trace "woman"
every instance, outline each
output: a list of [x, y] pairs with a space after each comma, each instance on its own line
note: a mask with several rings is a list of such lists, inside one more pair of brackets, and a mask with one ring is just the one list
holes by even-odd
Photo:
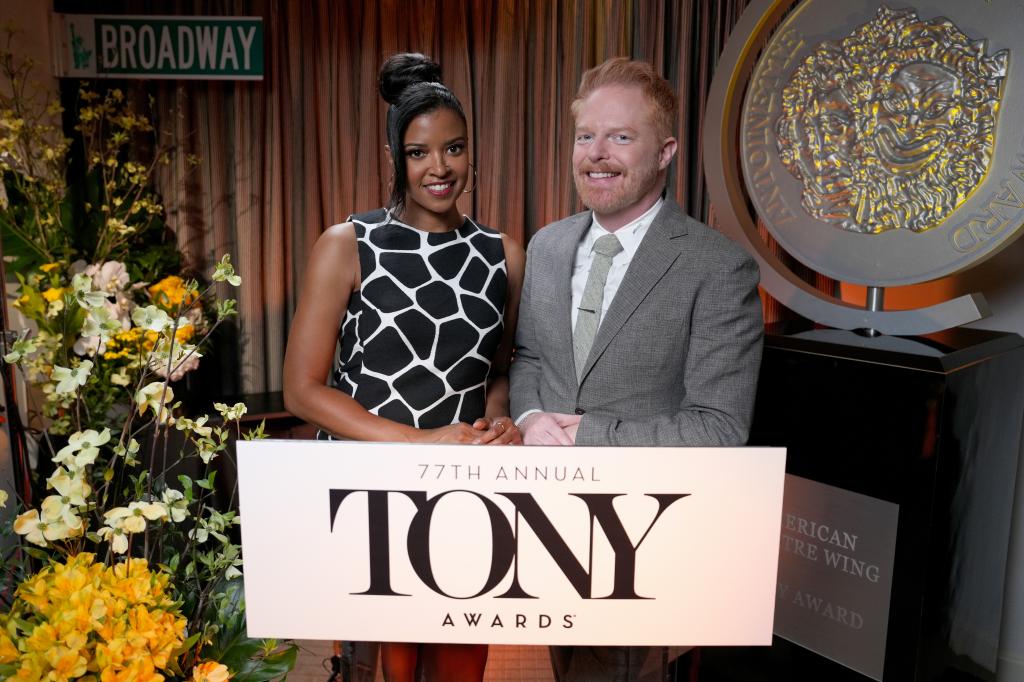
[[[476, 188], [475, 173], [469, 159], [466, 119], [458, 99], [441, 83], [439, 66], [420, 54], [402, 54], [391, 57], [380, 70], [380, 93], [387, 102], [387, 147], [394, 175], [389, 205], [330, 228], [319, 238], [311, 254], [286, 353], [284, 394], [286, 409], [339, 439], [401, 442], [519, 444], [522, 436], [508, 417], [508, 370], [525, 255], [516, 242], [459, 214], [455, 200]], [[418, 664], [429, 680], [481, 680], [488, 650], [484, 645], [423, 645], [394, 643], [381, 645], [381, 657], [387, 682], [412, 681]], [[340, 328], [340, 352], [333, 359]]]

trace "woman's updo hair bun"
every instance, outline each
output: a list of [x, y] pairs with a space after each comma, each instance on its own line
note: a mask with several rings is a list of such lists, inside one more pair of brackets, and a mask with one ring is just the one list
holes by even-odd
[[441, 69], [439, 65], [423, 54], [417, 53], [401, 53], [392, 56], [383, 63], [379, 75], [379, 90], [383, 99], [391, 105], [397, 104], [400, 100], [402, 94], [409, 86], [420, 83], [441, 83]]
[[386, 116], [387, 143], [390, 150], [394, 175], [388, 206], [397, 214], [401, 214], [408, 189], [405, 154], [403, 144], [406, 130], [412, 120], [418, 116], [442, 109], [452, 110], [466, 125], [466, 117], [461, 104], [454, 94], [441, 81], [441, 67], [428, 57], [419, 53], [400, 53], [388, 58], [381, 67], [379, 75], [379, 90], [382, 97], [389, 105]]

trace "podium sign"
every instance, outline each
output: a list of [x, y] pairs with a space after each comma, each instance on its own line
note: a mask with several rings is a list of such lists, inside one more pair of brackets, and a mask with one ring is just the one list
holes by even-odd
[[453, 446], [303, 441], [256, 441], [238, 443], [240, 498], [248, 630], [251, 637], [466, 643], [625, 645], [766, 645], [771, 644], [786, 451], [776, 448], [591, 448]]

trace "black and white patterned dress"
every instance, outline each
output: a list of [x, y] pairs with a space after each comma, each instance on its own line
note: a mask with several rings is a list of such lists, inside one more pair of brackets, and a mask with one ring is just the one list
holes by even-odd
[[340, 348], [330, 384], [351, 396], [371, 413], [418, 428], [436, 428], [461, 421], [470, 423], [485, 414], [485, 393], [490, 364], [502, 337], [507, 284], [507, 273], [501, 234], [466, 218], [458, 229], [444, 233], [428, 233], [400, 222], [383, 209], [350, 217], [356, 231], [361, 277], [360, 291], [353, 292], [340, 332]]

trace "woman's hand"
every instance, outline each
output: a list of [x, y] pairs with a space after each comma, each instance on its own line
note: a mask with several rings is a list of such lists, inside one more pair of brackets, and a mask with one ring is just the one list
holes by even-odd
[[485, 433], [486, 428], [475, 428], [466, 423], [460, 422], [452, 425], [431, 429], [423, 429], [418, 432], [419, 436], [413, 442], [428, 443], [446, 443], [469, 444], [476, 443]]
[[495, 418], [480, 418], [474, 422], [473, 427], [484, 432], [473, 443], [478, 444], [501, 445], [523, 445], [522, 433], [509, 416], [503, 416]]

